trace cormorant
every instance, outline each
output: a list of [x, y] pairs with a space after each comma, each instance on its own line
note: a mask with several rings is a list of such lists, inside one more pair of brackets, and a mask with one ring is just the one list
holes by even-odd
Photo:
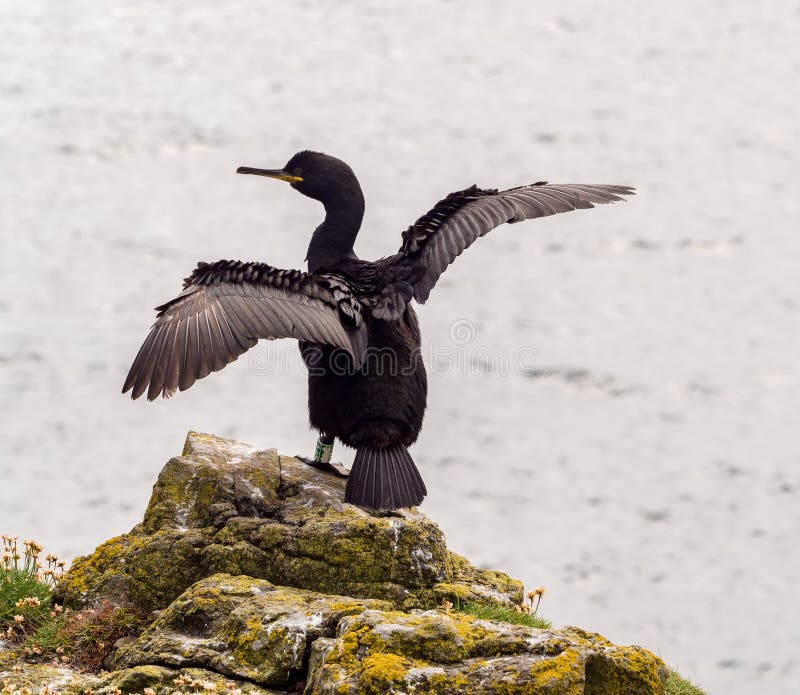
[[418, 505], [428, 492], [407, 448], [418, 438], [426, 405], [427, 379], [420, 353], [420, 330], [411, 302], [424, 303], [444, 270], [473, 242], [497, 226], [616, 201], [635, 191], [629, 186], [538, 183], [502, 191], [474, 186], [448, 195], [403, 232], [399, 252], [374, 262], [358, 259], [353, 248], [366, 209], [361, 187], [351, 168], [341, 160], [322, 153], [306, 151], [295, 154], [281, 170], [238, 167], [237, 172], [287, 181], [295, 190], [324, 204], [325, 218], [313, 233], [307, 253], [307, 272], [279, 269], [263, 263], [224, 260], [200, 264], [184, 282], [182, 294], [157, 308], [157, 318], [134, 361], [122, 389], [135, 399], [147, 392], [148, 400], [186, 390], [197, 380], [219, 370], [264, 339], [297, 338], [308, 370], [309, 423], [320, 433], [315, 454], [307, 463], [347, 474], [329, 459], [335, 437], [357, 451], [346, 485], [346, 502], [383, 511]]

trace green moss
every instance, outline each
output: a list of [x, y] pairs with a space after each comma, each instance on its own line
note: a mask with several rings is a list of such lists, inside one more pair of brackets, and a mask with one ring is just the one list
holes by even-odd
[[292, 532], [292, 528], [277, 521], [266, 519], [237, 517], [229, 520], [224, 527], [215, 536], [215, 542], [229, 546], [244, 538], [257, 548], [267, 553], [282, 553], [285, 545]]
[[191, 529], [187, 531], [163, 530], [149, 536], [143, 535], [138, 527], [129, 534], [113, 538], [99, 546], [92, 555], [76, 559], [56, 589], [56, 598], [68, 607], [79, 609], [91, 606], [103, 599], [121, 603], [133, 603], [147, 611], [165, 607], [186, 588], [204, 575], [203, 551], [210, 543], [209, 533], [201, 529]]
[[188, 515], [195, 503], [197, 496], [197, 477], [191, 466], [187, 465], [185, 459], [179, 458], [172, 458], [162, 469], [153, 488], [153, 492], [144, 515], [143, 526], [146, 533], [153, 533], [163, 528], [177, 528], [189, 522]]
[[454, 603], [462, 602], [466, 603], [475, 599], [475, 594], [467, 585], [449, 582], [440, 582], [433, 586], [434, 596], [438, 599], [437, 604], [441, 604], [444, 600], [448, 600]]
[[139, 545], [143, 544], [142, 540], [129, 534], [111, 538], [97, 547], [92, 555], [79, 557], [74, 560], [69, 570], [59, 583], [56, 589], [56, 598], [69, 607], [82, 608], [100, 583], [107, 572], [111, 571], [121, 575], [126, 557]]
[[340, 593], [350, 593], [349, 586], [385, 583], [400, 585], [411, 590], [432, 586], [444, 576], [446, 551], [441, 531], [427, 520], [388, 520], [384, 517], [346, 517], [340, 520], [337, 515], [329, 513], [320, 518], [310, 518], [296, 533], [284, 550], [289, 555], [321, 563], [325, 574], [323, 580], [330, 578], [338, 584]]
[[[448, 550], [447, 557], [447, 580], [437, 586], [440, 602], [443, 597], [452, 600], [473, 601], [481, 603], [496, 603], [509, 606], [523, 602], [524, 595], [524, 587], [521, 581], [514, 579], [503, 573], [485, 569], [476, 568], [464, 557]], [[456, 588], [456, 593], [447, 596], [446, 590]], [[463, 589], [457, 587], [467, 587], [466, 595]]]
[[[180, 529], [222, 526], [231, 516], [268, 516], [276, 511], [280, 505], [278, 492], [280, 484], [280, 471], [277, 455], [274, 450], [257, 451], [239, 443], [224, 440], [218, 437], [190, 432], [187, 437], [183, 455], [169, 460], [160, 473], [144, 516], [143, 527], [147, 534], [163, 529]], [[238, 466], [224, 470], [234, 456]]]
[[679, 675], [675, 671], [670, 671], [664, 683], [664, 691], [665, 695], [706, 695], [704, 691]]
[[207, 572], [212, 574], [221, 573], [226, 573], [234, 575], [260, 576], [265, 574], [265, 568], [269, 568], [271, 560], [270, 556], [258, 548], [243, 540], [241, 540], [230, 545], [225, 545], [213, 543], [202, 550], [202, 563]]
[[418, 617], [414, 616], [399, 621], [398, 629], [387, 640], [386, 648], [391, 651], [431, 663], [448, 664], [457, 663], [467, 656], [474, 642], [475, 632], [469, 625], [459, 624], [451, 620], [428, 617]]
[[662, 668], [664, 663], [651, 653], [639, 647], [631, 646], [608, 649], [590, 655], [586, 661], [585, 670], [585, 695], [626, 695], [634, 692], [659, 693], [663, 686]]

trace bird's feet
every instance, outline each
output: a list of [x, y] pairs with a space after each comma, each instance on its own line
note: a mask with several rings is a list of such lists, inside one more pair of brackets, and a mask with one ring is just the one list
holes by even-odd
[[296, 455], [295, 458], [321, 471], [335, 474], [339, 477], [346, 478], [349, 474], [349, 470], [344, 467], [340, 462], [326, 462], [307, 457]]

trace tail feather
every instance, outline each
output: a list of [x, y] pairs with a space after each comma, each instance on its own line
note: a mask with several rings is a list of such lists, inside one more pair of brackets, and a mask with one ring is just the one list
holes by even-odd
[[407, 449], [401, 443], [390, 447], [379, 449], [363, 447], [358, 449], [349, 475], [345, 495], [345, 501], [359, 506], [380, 510], [391, 510], [419, 505], [427, 493], [425, 485]]

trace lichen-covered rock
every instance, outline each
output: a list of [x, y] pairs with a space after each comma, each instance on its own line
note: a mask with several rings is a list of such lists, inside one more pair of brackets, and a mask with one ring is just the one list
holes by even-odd
[[513, 604], [520, 603], [522, 599], [522, 584], [517, 580], [512, 579], [504, 573], [475, 567], [464, 557], [448, 551], [448, 574], [449, 580], [437, 583], [432, 590], [437, 600], [435, 605], [440, 605], [445, 598], [455, 604], [474, 602], [508, 605], [510, 597]]
[[140, 666], [98, 675], [94, 675], [69, 668], [21, 661], [15, 661], [15, 669], [0, 669], [0, 683], [4, 684], [3, 694], [12, 695], [21, 695], [26, 692], [68, 695], [114, 695], [119, 692], [142, 694], [146, 688], [151, 688], [161, 695], [228, 695], [236, 689], [243, 695], [287, 695], [287, 691], [263, 688], [255, 684], [233, 681], [216, 672], [198, 668], [177, 669], [155, 665]]
[[482, 620], [464, 614], [435, 611], [408, 613], [369, 610], [342, 620], [336, 638], [327, 640], [317, 646], [311, 660], [306, 694], [311, 695], [342, 695], [398, 693], [501, 693], [507, 695], [654, 695], [662, 693], [668, 671], [661, 660], [639, 647], [621, 647], [611, 644], [601, 636], [573, 628], [546, 630]]
[[254, 695], [301, 692], [307, 695], [461, 694], [542, 695], [666, 695], [665, 684], [684, 683], [667, 670], [659, 658], [639, 647], [620, 647], [595, 634], [575, 628], [543, 629], [480, 619], [462, 613], [439, 610], [403, 612], [392, 609], [387, 601], [342, 597], [277, 586], [265, 580], [222, 574], [201, 580], [161, 611], [138, 638], [120, 645], [108, 665], [113, 671], [94, 676], [48, 666], [24, 664], [21, 671], [5, 673], [14, 685], [26, 684], [35, 693], [47, 689], [73, 695], [89, 690], [99, 695], [142, 692], [150, 687], [159, 695], [230, 694], [235, 688]]
[[253, 683], [242, 682], [227, 677], [219, 673], [205, 669], [192, 667], [177, 669], [159, 665], [143, 665], [115, 671], [105, 674], [95, 691], [95, 695], [114, 695], [118, 690], [125, 694], [132, 693], [140, 694], [150, 687], [160, 695], [184, 694], [211, 695], [231, 695], [232, 691], [240, 690], [242, 695], [287, 695], [287, 691], [282, 689], [275, 690], [261, 687]]
[[[12, 695], [18, 695], [25, 688], [34, 693], [38, 693], [46, 688], [50, 692], [59, 692], [65, 695], [80, 695], [86, 690], [93, 690], [101, 685], [101, 679], [95, 675], [80, 673], [69, 668], [41, 663], [29, 663], [17, 658], [13, 658], [4, 663], [0, 660], [0, 682], [4, 685], [3, 692]], [[0, 647], [0, 655], [4, 651]]]
[[136, 640], [121, 647], [112, 660], [112, 667], [121, 668], [150, 664], [160, 664], [172, 667], [200, 666], [230, 677], [249, 680], [264, 686], [286, 686], [305, 680], [304, 669], [307, 662], [309, 645], [319, 637], [332, 637], [341, 618], [369, 609], [390, 608], [390, 603], [374, 599], [357, 599], [277, 586], [267, 581], [248, 577], [219, 574], [198, 582], [176, 599]]
[[343, 502], [344, 481], [271, 450], [258, 450], [241, 443], [190, 432], [182, 456], [170, 460], [160, 473], [143, 521], [128, 534], [106, 541], [90, 556], [77, 559], [59, 587], [59, 598], [71, 607], [84, 607], [103, 599], [131, 602], [148, 610], [163, 608], [193, 583], [216, 573], [242, 574], [308, 590], [390, 600], [397, 608], [432, 607], [444, 598], [512, 603], [522, 599], [522, 584], [503, 574], [473, 568], [465, 559], [449, 552], [439, 527], [414, 509], [390, 514], [375, 514]]
[[241, 694], [272, 695], [303, 692], [307, 695], [413, 694], [574, 695], [674, 695], [692, 692], [690, 685], [668, 671], [657, 657], [641, 648], [615, 646], [600, 636], [576, 628], [542, 629], [480, 619], [455, 611], [431, 610], [447, 599], [457, 606], [469, 602], [511, 605], [522, 601], [522, 584], [502, 573], [480, 569], [447, 549], [440, 528], [415, 509], [380, 515], [343, 503], [344, 481], [278, 453], [211, 436], [189, 433], [182, 456], [170, 460], [160, 474], [143, 519], [131, 532], [103, 543], [89, 556], [77, 559], [57, 588], [57, 599], [79, 610], [106, 601], [132, 604], [151, 613], [143, 633], [119, 640], [105, 664], [111, 671], [93, 675], [21, 661], [18, 653], [0, 645], [0, 683], [10, 681], [5, 692], [12, 695], [25, 686], [35, 693], [116, 695], [154, 690], [159, 695]]

